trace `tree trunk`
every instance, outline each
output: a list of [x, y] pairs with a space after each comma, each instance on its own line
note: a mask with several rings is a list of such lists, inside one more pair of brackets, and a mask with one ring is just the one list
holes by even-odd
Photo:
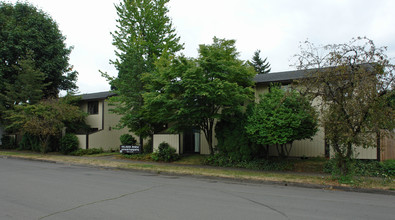
[[377, 149], [377, 161], [381, 161], [381, 148], [380, 150], [381, 144], [381, 136], [380, 131], [377, 131], [376, 134], [377, 138], [376, 141], [377, 147], [376, 145]]
[[210, 154], [210, 155], [214, 155], [213, 138], [213, 122], [208, 122], [208, 126], [206, 127], [204, 127], [203, 131], [205, 135], [206, 139], [208, 143]]
[[143, 151], [143, 139], [141, 135], [139, 136], [140, 150]]
[[42, 137], [40, 136], [41, 147], [40, 151], [42, 152], [40, 153], [45, 153], [47, 152], [47, 148], [50, 137], [49, 135]]

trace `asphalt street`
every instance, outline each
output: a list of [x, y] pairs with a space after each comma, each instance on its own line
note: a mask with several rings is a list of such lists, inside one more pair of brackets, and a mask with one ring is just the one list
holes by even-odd
[[235, 219], [239, 220], [256, 219], [395, 219], [395, 196], [389, 195], [336, 191], [263, 184], [241, 183], [236, 181], [187, 176], [175, 176], [132, 171], [101, 169], [98, 168], [14, 159], [0, 158], [0, 219], [108, 219], [167, 220], [188, 219], [224, 219], [228, 220]]

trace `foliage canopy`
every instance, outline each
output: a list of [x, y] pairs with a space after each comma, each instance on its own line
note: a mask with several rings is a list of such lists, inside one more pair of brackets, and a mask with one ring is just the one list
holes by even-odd
[[358, 37], [345, 44], [332, 44], [324, 46], [317, 46], [307, 41], [301, 45], [301, 53], [296, 55], [298, 68], [306, 71], [306, 77], [299, 82], [302, 92], [322, 100], [321, 111], [321, 123], [325, 129], [326, 137], [337, 156], [342, 173], [348, 173], [346, 162], [350, 160], [353, 155], [353, 147], [375, 147], [379, 145], [380, 136], [389, 135], [395, 126], [394, 107], [391, 102], [394, 92], [394, 67], [385, 53], [387, 47], [376, 47], [371, 39]]
[[36, 104], [30, 105], [26, 104], [20, 105], [16, 105], [14, 110], [8, 110], [6, 119], [10, 122], [6, 129], [15, 132], [26, 133], [37, 136], [41, 144], [41, 152], [46, 152], [48, 145], [51, 136], [55, 136], [60, 134], [63, 128], [67, 126], [67, 124], [82, 123], [86, 115], [78, 106], [70, 104], [70, 100], [74, 99], [71, 97], [63, 97], [65, 98], [43, 100]]
[[288, 156], [290, 149], [286, 149], [286, 144], [292, 144], [293, 141], [311, 138], [316, 134], [317, 130], [318, 122], [316, 110], [311, 105], [310, 101], [293, 90], [286, 92], [279, 88], [275, 87], [271, 87], [269, 93], [264, 94], [258, 104], [253, 108], [252, 113], [248, 118], [245, 128], [249, 139], [254, 143], [262, 146], [267, 145], [273, 145], [280, 146], [279, 155], [282, 156]]
[[10, 109], [16, 104], [29, 102], [34, 103], [42, 98], [54, 98], [58, 96], [59, 90], [66, 90], [71, 91], [77, 88], [75, 84], [77, 74], [69, 64], [69, 56], [72, 49], [65, 46], [65, 38], [61, 33], [55, 21], [46, 13], [27, 3], [18, 2], [14, 5], [10, 3], [0, 2], [0, 99], [0, 110]]
[[203, 131], [209, 146], [211, 154], [214, 154], [213, 139], [213, 133], [216, 119], [220, 119], [221, 115], [230, 111], [239, 111], [245, 102], [253, 99], [253, 91], [251, 87], [253, 83], [252, 79], [255, 74], [254, 70], [248, 65], [237, 58], [238, 54], [236, 49], [234, 40], [229, 40], [214, 38], [213, 43], [209, 45], [200, 45], [199, 50], [199, 57], [195, 59], [182, 56], [177, 57], [169, 56], [163, 56], [157, 63], [157, 69], [151, 73], [145, 75], [144, 80], [146, 83], [148, 92], [144, 93], [145, 109], [147, 112], [147, 116], [153, 120], [165, 123], [171, 123], [174, 130], [181, 131], [186, 128], [196, 127]]
[[119, 126], [122, 127], [127, 127], [136, 134], [140, 136], [140, 144], [142, 144], [142, 137], [146, 137], [153, 134], [156, 125], [151, 123], [144, 115], [142, 108], [144, 101], [141, 95], [145, 92], [144, 87], [144, 82], [140, 81], [143, 73], [150, 72], [154, 70], [154, 62], [161, 57], [164, 52], [173, 54], [182, 49], [183, 47], [179, 42], [179, 38], [176, 34], [171, 21], [167, 14], [168, 10], [166, 5], [170, 0], [123, 0], [116, 8], [118, 16], [117, 23], [118, 21], [117, 30], [112, 34], [113, 38], [113, 45], [117, 48], [116, 53], [117, 59], [110, 62], [115, 66], [118, 71], [118, 76], [114, 78], [103, 72], [103, 76], [109, 80], [112, 88], [117, 95], [109, 99], [116, 106], [111, 110], [117, 114], [122, 115]]

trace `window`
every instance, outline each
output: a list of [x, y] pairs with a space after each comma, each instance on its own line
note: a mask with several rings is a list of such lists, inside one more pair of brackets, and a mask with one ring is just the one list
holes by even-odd
[[94, 114], [98, 114], [98, 101], [91, 101], [93, 102], [88, 102], [88, 114], [92, 115]]

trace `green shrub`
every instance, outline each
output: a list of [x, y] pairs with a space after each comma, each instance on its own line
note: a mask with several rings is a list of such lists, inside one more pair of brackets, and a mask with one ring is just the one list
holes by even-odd
[[278, 171], [286, 171], [293, 170], [293, 163], [287, 160], [278, 160], [280, 159], [272, 160], [261, 159], [245, 160], [240, 161], [238, 160], [234, 160], [230, 157], [225, 154], [219, 153], [217, 154], [208, 156], [204, 161], [203, 163], [207, 165], [225, 167], [243, 168], [255, 170]]
[[11, 136], [6, 135], [1, 138], [2, 145], [0, 147], [2, 149], [14, 149], [16, 148], [15, 139], [15, 138]]
[[77, 136], [73, 134], [68, 133], [63, 137], [61, 138], [60, 143], [60, 152], [64, 154], [68, 154], [74, 151], [78, 150], [79, 146], [79, 142]]
[[179, 159], [179, 155], [177, 153], [176, 155], [176, 150], [169, 145], [168, 143], [163, 142], [158, 146], [158, 150], [153, 153], [152, 152], [151, 158], [155, 161], [159, 161], [170, 162], [175, 161]]
[[143, 153], [147, 153], [146, 154], [154, 152], [153, 151], [153, 143], [152, 139], [150, 139], [147, 141], [148, 142], [144, 144], [143, 149]]
[[100, 154], [104, 152], [102, 148], [94, 148], [90, 149], [79, 149], [70, 153], [70, 155], [76, 156], [91, 155], [96, 154]]
[[137, 141], [132, 135], [128, 134], [124, 134], [120, 136], [120, 140], [122, 145], [136, 145]]
[[225, 114], [222, 118], [217, 124], [215, 129], [216, 133], [216, 137], [218, 142], [216, 149], [219, 153], [225, 154], [233, 160], [251, 160], [255, 158], [263, 157], [265, 153], [263, 148], [251, 143], [248, 138], [245, 128], [247, 118], [250, 113], [252, 107], [253, 106], [249, 105], [246, 113], [238, 112], [234, 112], [231, 114]]
[[390, 176], [395, 176], [395, 160], [388, 160], [384, 161], [380, 163], [383, 174], [384, 173]]
[[40, 146], [40, 142], [37, 136], [32, 135], [28, 133], [25, 133], [22, 137], [20, 143], [19, 141], [19, 145], [18, 150], [31, 150], [36, 152], [40, 152], [41, 148]]
[[[359, 176], [382, 177], [395, 176], [395, 160], [388, 160], [383, 162], [379, 162], [374, 160], [363, 160], [355, 159], [350, 162], [350, 164], [351, 174], [354, 175]], [[336, 165], [336, 161], [335, 159], [331, 159], [327, 161], [327, 162], [324, 166], [324, 172], [329, 173], [335, 174], [338, 173]]]

